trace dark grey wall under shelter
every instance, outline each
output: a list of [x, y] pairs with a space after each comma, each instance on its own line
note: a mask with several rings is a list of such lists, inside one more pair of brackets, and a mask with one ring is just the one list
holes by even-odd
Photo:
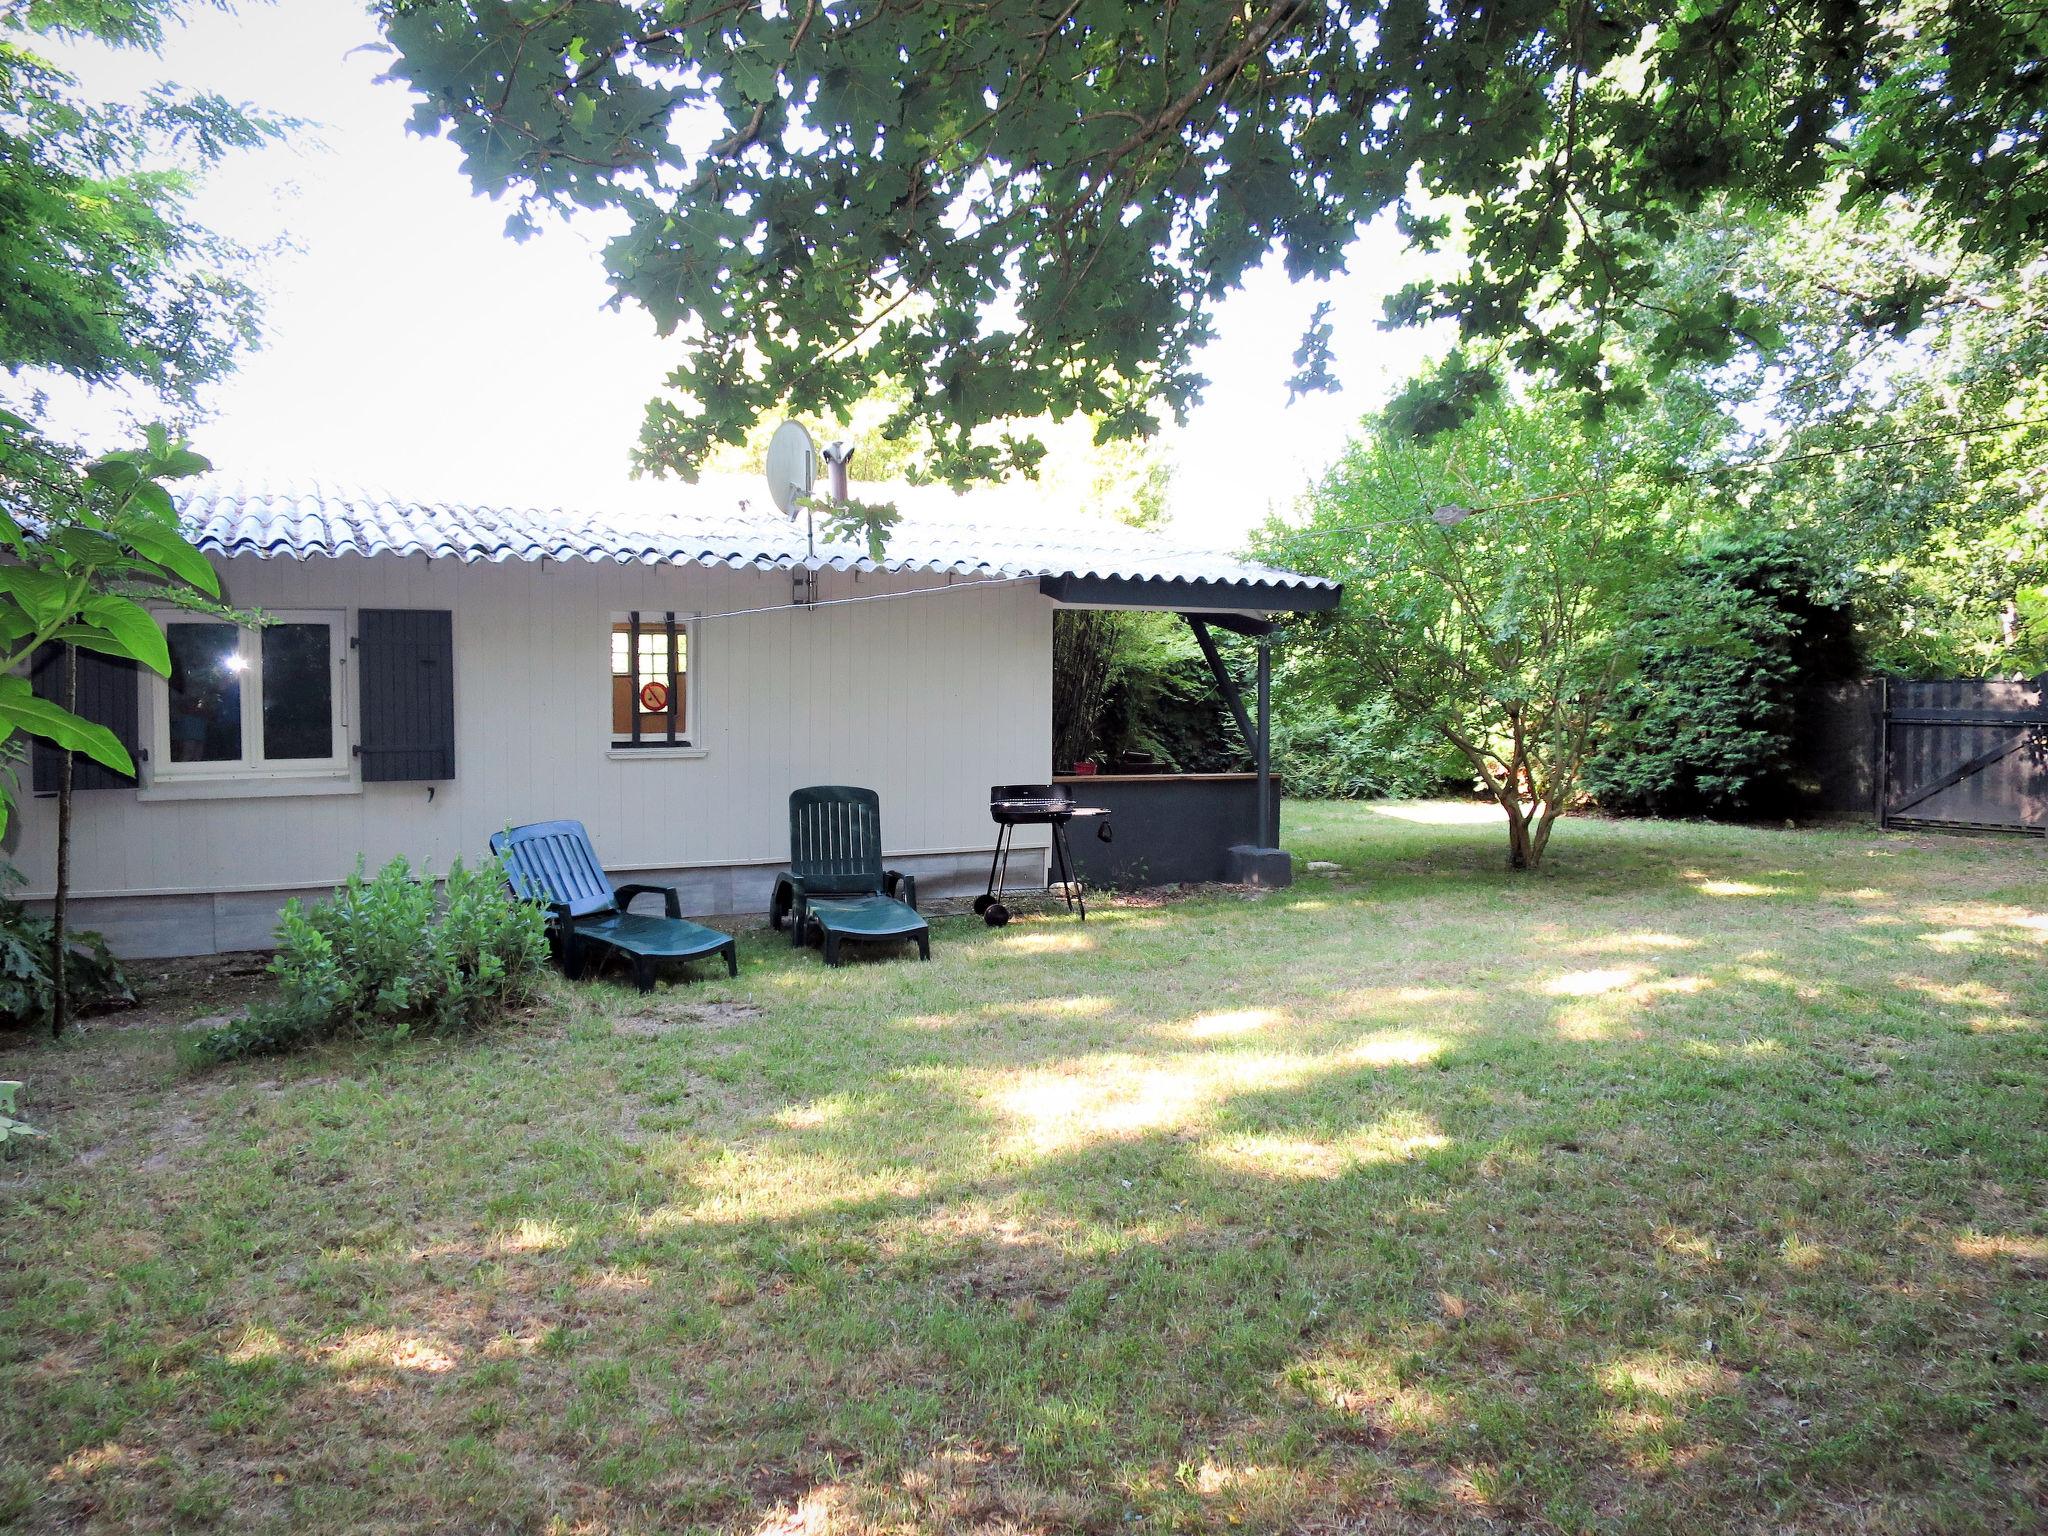
[[1068, 829], [1077, 875], [1090, 885], [1132, 888], [1171, 883], [1226, 881], [1229, 850], [1234, 845], [1251, 843], [1279, 847], [1280, 789], [1276, 778], [1265, 837], [1256, 837], [1258, 779], [1254, 773], [1065, 776], [1058, 780], [1078, 804], [1105, 807], [1112, 813], [1113, 841], [1104, 844], [1096, 835], [1097, 818], [1077, 818]]

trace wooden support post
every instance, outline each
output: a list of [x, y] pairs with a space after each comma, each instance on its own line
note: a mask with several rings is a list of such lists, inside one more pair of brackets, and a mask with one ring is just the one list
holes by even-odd
[[1271, 665], [1269, 636], [1260, 635], [1257, 641], [1256, 703], [1257, 711], [1257, 731], [1255, 749], [1255, 762], [1258, 779], [1257, 801], [1258, 826], [1257, 847], [1276, 847], [1278, 842], [1273, 823], [1272, 791], [1270, 767], [1270, 683]]

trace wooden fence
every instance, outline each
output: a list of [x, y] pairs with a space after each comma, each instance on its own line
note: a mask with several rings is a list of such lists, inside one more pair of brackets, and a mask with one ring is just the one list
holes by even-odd
[[1824, 811], [1873, 815], [1883, 827], [2048, 832], [2048, 681], [1942, 679], [1909, 681], [1873, 680], [1820, 689], [1807, 703], [1805, 751]]

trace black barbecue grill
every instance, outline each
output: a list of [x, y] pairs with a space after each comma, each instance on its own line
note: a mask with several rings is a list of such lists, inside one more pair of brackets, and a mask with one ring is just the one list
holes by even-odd
[[[1107, 808], [1076, 806], [1066, 786], [1054, 784], [993, 786], [990, 792], [990, 814], [999, 829], [986, 892], [974, 899], [974, 909], [991, 928], [1006, 925], [1012, 916], [998, 895], [1007, 885], [1007, 865], [1016, 826], [1049, 825], [1062, 893], [1068, 907], [1086, 921], [1085, 898], [1078, 881], [1073, 878], [1067, 842], [1067, 824], [1076, 817], [1108, 817]], [[1111, 841], [1111, 825], [1106, 819], [1097, 829], [1098, 839]]]

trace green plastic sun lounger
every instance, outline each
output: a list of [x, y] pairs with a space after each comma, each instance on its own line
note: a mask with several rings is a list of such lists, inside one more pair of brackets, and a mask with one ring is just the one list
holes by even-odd
[[873, 895], [856, 897], [812, 900], [807, 905], [807, 921], [817, 931], [827, 965], [839, 965], [842, 941], [849, 939], [867, 941], [912, 941], [917, 945], [922, 959], [930, 959], [929, 925], [923, 917], [903, 902], [885, 896]]
[[791, 866], [776, 877], [770, 904], [771, 925], [789, 928], [793, 947], [818, 938], [828, 964], [839, 964], [841, 940], [915, 940], [922, 957], [929, 960], [929, 925], [917, 912], [915, 878], [883, 867], [878, 795], [872, 790], [849, 786], [816, 786], [793, 791], [789, 797]]
[[[644, 885], [611, 886], [599, 863], [585, 828], [577, 821], [552, 821], [511, 828], [490, 837], [491, 850], [501, 859], [515, 896], [547, 905], [551, 915], [550, 929], [563, 970], [573, 980], [581, 976], [586, 962], [612, 951], [628, 960], [641, 992], [653, 989], [656, 966], [722, 956], [730, 976], [737, 976], [736, 941], [730, 935], [681, 918], [679, 893], [673, 888]], [[631, 901], [650, 894], [664, 897], [665, 916], [629, 912]]]

